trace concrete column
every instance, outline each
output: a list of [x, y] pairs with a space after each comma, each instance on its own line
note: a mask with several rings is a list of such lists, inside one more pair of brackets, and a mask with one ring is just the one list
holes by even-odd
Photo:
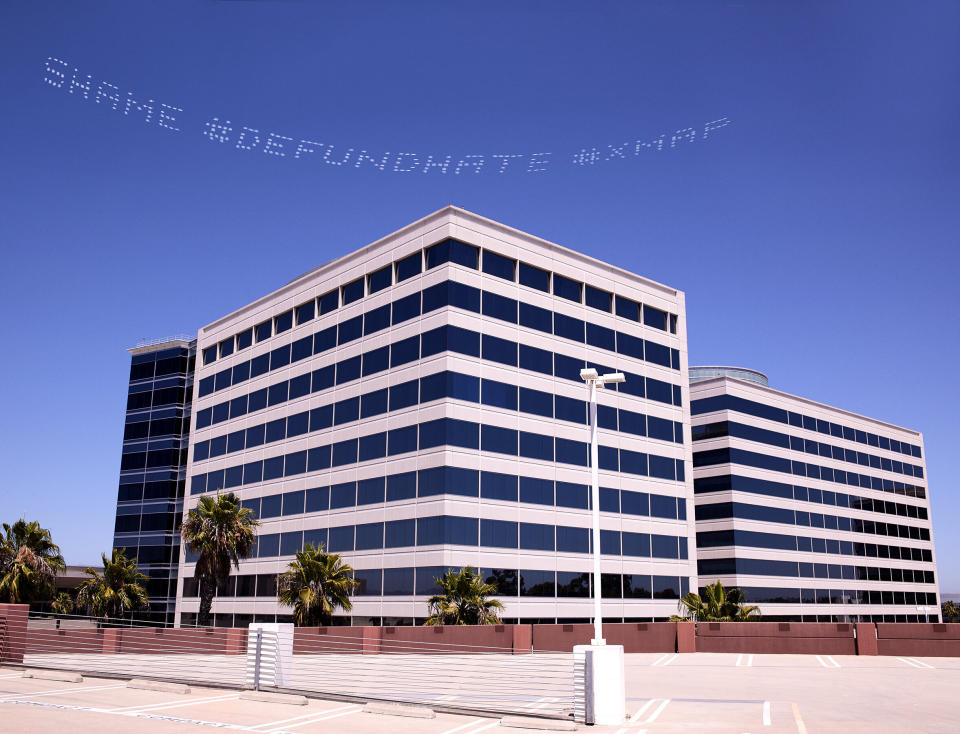
[[696, 626], [694, 622], [676, 622], [677, 636], [677, 653], [691, 653], [696, 652]]
[[106, 628], [102, 630], [102, 654], [116, 654], [120, 652], [121, 648], [121, 630], [117, 628]]
[[0, 663], [23, 664], [26, 647], [27, 623], [29, 604], [0, 604], [0, 654]]
[[512, 626], [512, 650], [514, 655], [523, 654], [529, 654], [532, 649], [532, 625], [526, 624], [517, 624]]
[[594, 645], [578, 645], [574, 647], [574, 660], [591, 660], [590, 664], [585, 662], [585, 674], [582, 681], [582, 687], [577, 689], [577, 695], [582, 697], [584, 711], [592, 713], [592, 720], [587, 722], [598, 725], [621, 726], [626, 718], [624, 656], [624, 647], [620, 645]]
[[383, 628], [379, 626], [366, 626], [363, 628], [362, 647], [362, 654], [379, 654]]
[[878, 655], [878, 640], [876, 631], [876, 627], [874, 623], [856, 623], [855, 627], [857, 655], [863, 655], [874, 656]]

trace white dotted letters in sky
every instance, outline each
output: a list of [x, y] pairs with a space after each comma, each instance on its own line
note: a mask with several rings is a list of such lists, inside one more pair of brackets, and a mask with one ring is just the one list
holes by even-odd
[[[194, 127], [211, 142], [228, 145], [235, 150], [248, 153], [269, 155], [276, 159], [311, 162], [323, 168], [328, 166], [395, 173], [420, 173], [434, 175], [464, 175], [548, 172], [556, 168], [556, 158], [576, 167], [594, 166], [613, 161], [627, 161], [647, 153], [686, 147], [699, 140], [705, 141], [732, 122], [725, 116], [696, 127], [688, 126], [655, 137], [582, 148], [572, 154], [554, 156], [552, 152], [470, 154], [464, 155], [382, 151], [318, 142], [246, 125], [217, 117], [211, 117]], [[131, 91], [122, 91], [118, 86], [106, 81], [97, 81], [60, 58], [48, 57], [45, 62], [44, 83], [75, 97], [115, 111], [122, 110], [123, 116], [179, 133], [183, 108], [144, 97]]]

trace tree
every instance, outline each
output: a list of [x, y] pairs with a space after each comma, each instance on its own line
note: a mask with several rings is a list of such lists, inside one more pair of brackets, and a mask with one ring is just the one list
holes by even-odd
[[72, 614], [75, 608], [73, 599], [67, 592], [60, 592], [54, 599], [51, 605], [52, 612], [56, 614], [67, 615]]
[[0, 601], [11, 603], [25, 603], [50, 599], [54, 593], [54, 581], [57, 574], [66, 568], [64, 560], [57, 545], [53, 543], [50, 531], [40, 527], [38, 522], [20, 519], [12, 525], [3, 522], [3, 536], [0, 540]]
[[485, 582], [479, 573], [473, 568], [468, 566], [457, 571], [450, 570], [441, 578], [435, 578], [435, 582], [440, 586], [441, 593], [433, 596], [428, 600], [429, 616], [424, 624], [429, 626], [501, 624], [499, 613], [503, 610], [503, 604], [497, 600], [488, 598], [497, 593], [496, 585]]
[[941, 611], [943, 622], [960, 622], [960, 605], [959, 605], [953, 601], [944, 601], [941, 606]]
[[301, 551], [297, 551], [295, 560], [288, 565], [288, 570], [278, 577], [278, 600], [281, 605], [293, 608], [294, 623], [298, 626], [315, 626], [329, 624], [336, 608], [348, 612], [352, 609], [350, 596], [358, 582], [354, 578], [354, 569], [343, 561], [339, 554], [325, 552], [321, 543], [315, 546], [308, 542]]
[[231, 565], [239, 569], [239, 560], [249, 556], [254, 547], [255, 535], [254, 529], [260, 525], [251, 509], [242, 507], [239, 499], [234, 493], [230, 492], [222, 495], [201, 497], [197, 506], [189, 511], [181, 530], [182, 537], [189, 550], [198, 555], [195, 571], [199, 584], [200, 605], [197, 623], [201, 626], [208, 626], [210, 622], [210, 612], [215, 591], [224, 587], [230, 574]]
[[95, 568], [85, 568], [85, 573], [91, 577], [80, 584], [77, 596], [77, 606], [96, 616], [107, 618], [121, 618], [127, 610], [131, 611], [147, 607], [149, 600], [143, 582], [147, 581], [147, 576], [139, 571], [134, 560], [126, 557], [124, 549], [114, 548], [109, 559], [105, 553], [101, 555], [103, 566], [102, 576]]
[[725, 589], [720, 581], [705, 587], [703, 598], [698, 594], [691, 592], [683, 596], [678, 606], [683, 615], [673, 615], [670, 621], [723, 622], [742, 622], [760, 620], [759, 607], [746, 605], [744, 593], [738, 588]]

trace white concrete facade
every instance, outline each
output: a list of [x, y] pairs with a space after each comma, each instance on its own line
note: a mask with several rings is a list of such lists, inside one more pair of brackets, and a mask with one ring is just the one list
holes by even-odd
[[[673, 422], [683, 439], [671, 441], [600, 427], [600, 445], [676, 462], [678, 478], [668, 480], [600, 468], [601, 487], [678, 499], [677, 518], [602, 511], [603, 530], [680, 539], [676, 558], [613, 554], [603, 555], [602, 573], [643, 579], [677, 579], [677, 593], [696, 587], [684, 293], [457, 208], [447, 207], [355, 252], [302, 275], [279, 290], [199, 330], [195, 384], [277, 348], [448, 280], [673, 349], [670, 367], [551, 334], [455, 305], [445, 306], [209, 394], [194, 393], [193, 416], [256, 391], [443, 326], [451, 326], [599, 365], [677, 386], [680, 405], [613, 390], [601, 391], [599, 404]], [[437, 353], [267, 407], [192, 430], [185, 513], [198, 502], [188, 479], [249, 463], [444, 418], [586, 443], [589, 439], [588, 425], [448, 396], [211, 458], [196, 458], [195, 447], [220, 437], [446, 370], [581, 401], [587, 397], [583, 383], [445, 349]], [[589, 467], [447, 444], [269, 480], [224, 487], [247, 500], [445, 466], [588, 485]], [[442, 493], [365, 505], [262, 518], [260, 536], [438, 516], [450, 516], [588, 529], [591, 521], [588, 509]], [[342, 551], [345, 560], [358, 570], [474, 566], [482, 569], [531, 570], [589, 573], [592, 559], [588, 553], [485, 546], [482, 542]], [[482, 257], [488, 251], [674, 315], [674, 330], [663, 330], [483, 272]], [[391, 286], [297, 325], [282, 333], [204, 364], [205, 350], [388, 266], [392, 268]], [[585, 620], [592, 615], [589, 597], [503, 595], [505, 620]], [[427, 616], [426, 595], [358, 595], [353, 598], [353, 622], [408, 622]], [[397, 283], [396, 263], [451, 238], [480, 249], [477, 269], [448, 261]], [[666, 618], [678, 608], [673, 594], [657, 598], [611, 598], [604, 601], [604, 618], [638, 620]], [[269, 621], [290, 612], [279, 607], [274, 597], [259, 595], [216, 598], [213, 609], [217, 615], [238, 615], [234, 622]], [[242, 561], [238, 575], [275, 575], [287, 569], [291, 554]], [[184, 580], [193, 577], [193, 565], [185, 552], [180, 560], [177, 618], [197, 612], [198, 599], [185, 593]]]
[[[939, 619], [939, 599], [922, 434], [740, 379], [720, 375], [691, 383], [692, 424], [699, 580], [701, 586], [720, 580], [724, 585], [745, 588], [749, 602], [758, 604], [765, 618], [811, 621], [925, 621]], [[848, 471], [871, 478], [870, 486], [854, 486], [845, 476]], [[724, 461], [726, 450], [750, 452], [753, 458], [743, 454]], [[778, 413], [748, 407], [738, 399], [769, 407]], [[775, 445], [775, 434], [789, 436], [786, 445]], [[799, 462], [824, 468], [818, 471], [798, 468]], [[919, 448], [908, 455], [896, 442]], [[797, 566], [796, 574], [776, 573]], [[792, 512], [797, 524], [786, 522]]]

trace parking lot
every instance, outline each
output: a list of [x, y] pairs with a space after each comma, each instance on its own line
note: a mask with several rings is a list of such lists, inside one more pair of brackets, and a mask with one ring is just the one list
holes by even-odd
[[[846, 734], [889, 732], [955, 732], [960, 724], [960, 710], [954, 698], [960, 687], [960, 659], [704, 653], [680, 654], [628, 654], [626, 662], [628, 720], [620, 727], [591, 727], [593, 731], [621, 734], [688, 732], [751, 734], [839, 732]], [[418, 719], [367, 713], [356, 703], [312, 698], [306, 707], [241, 700], [239, 691], [195, 686], [187, 695], [129, 689], [124, 680], [90, 677], [79, 683], [23, 678], [20, 669], [4, 668], [0, 670], [0, 731], [29, 732], [68, 730], [73, 734], [121, 732], [200, 732], [209, 727], [261, 733], [319, 734], [329, 732], [384, 732], [436, 734], [471, 734], [502, 727], [498, 717], [438, 713], [434, 719]], [[457, 706], [456, 696], [448, 696], [449, 705]]]

